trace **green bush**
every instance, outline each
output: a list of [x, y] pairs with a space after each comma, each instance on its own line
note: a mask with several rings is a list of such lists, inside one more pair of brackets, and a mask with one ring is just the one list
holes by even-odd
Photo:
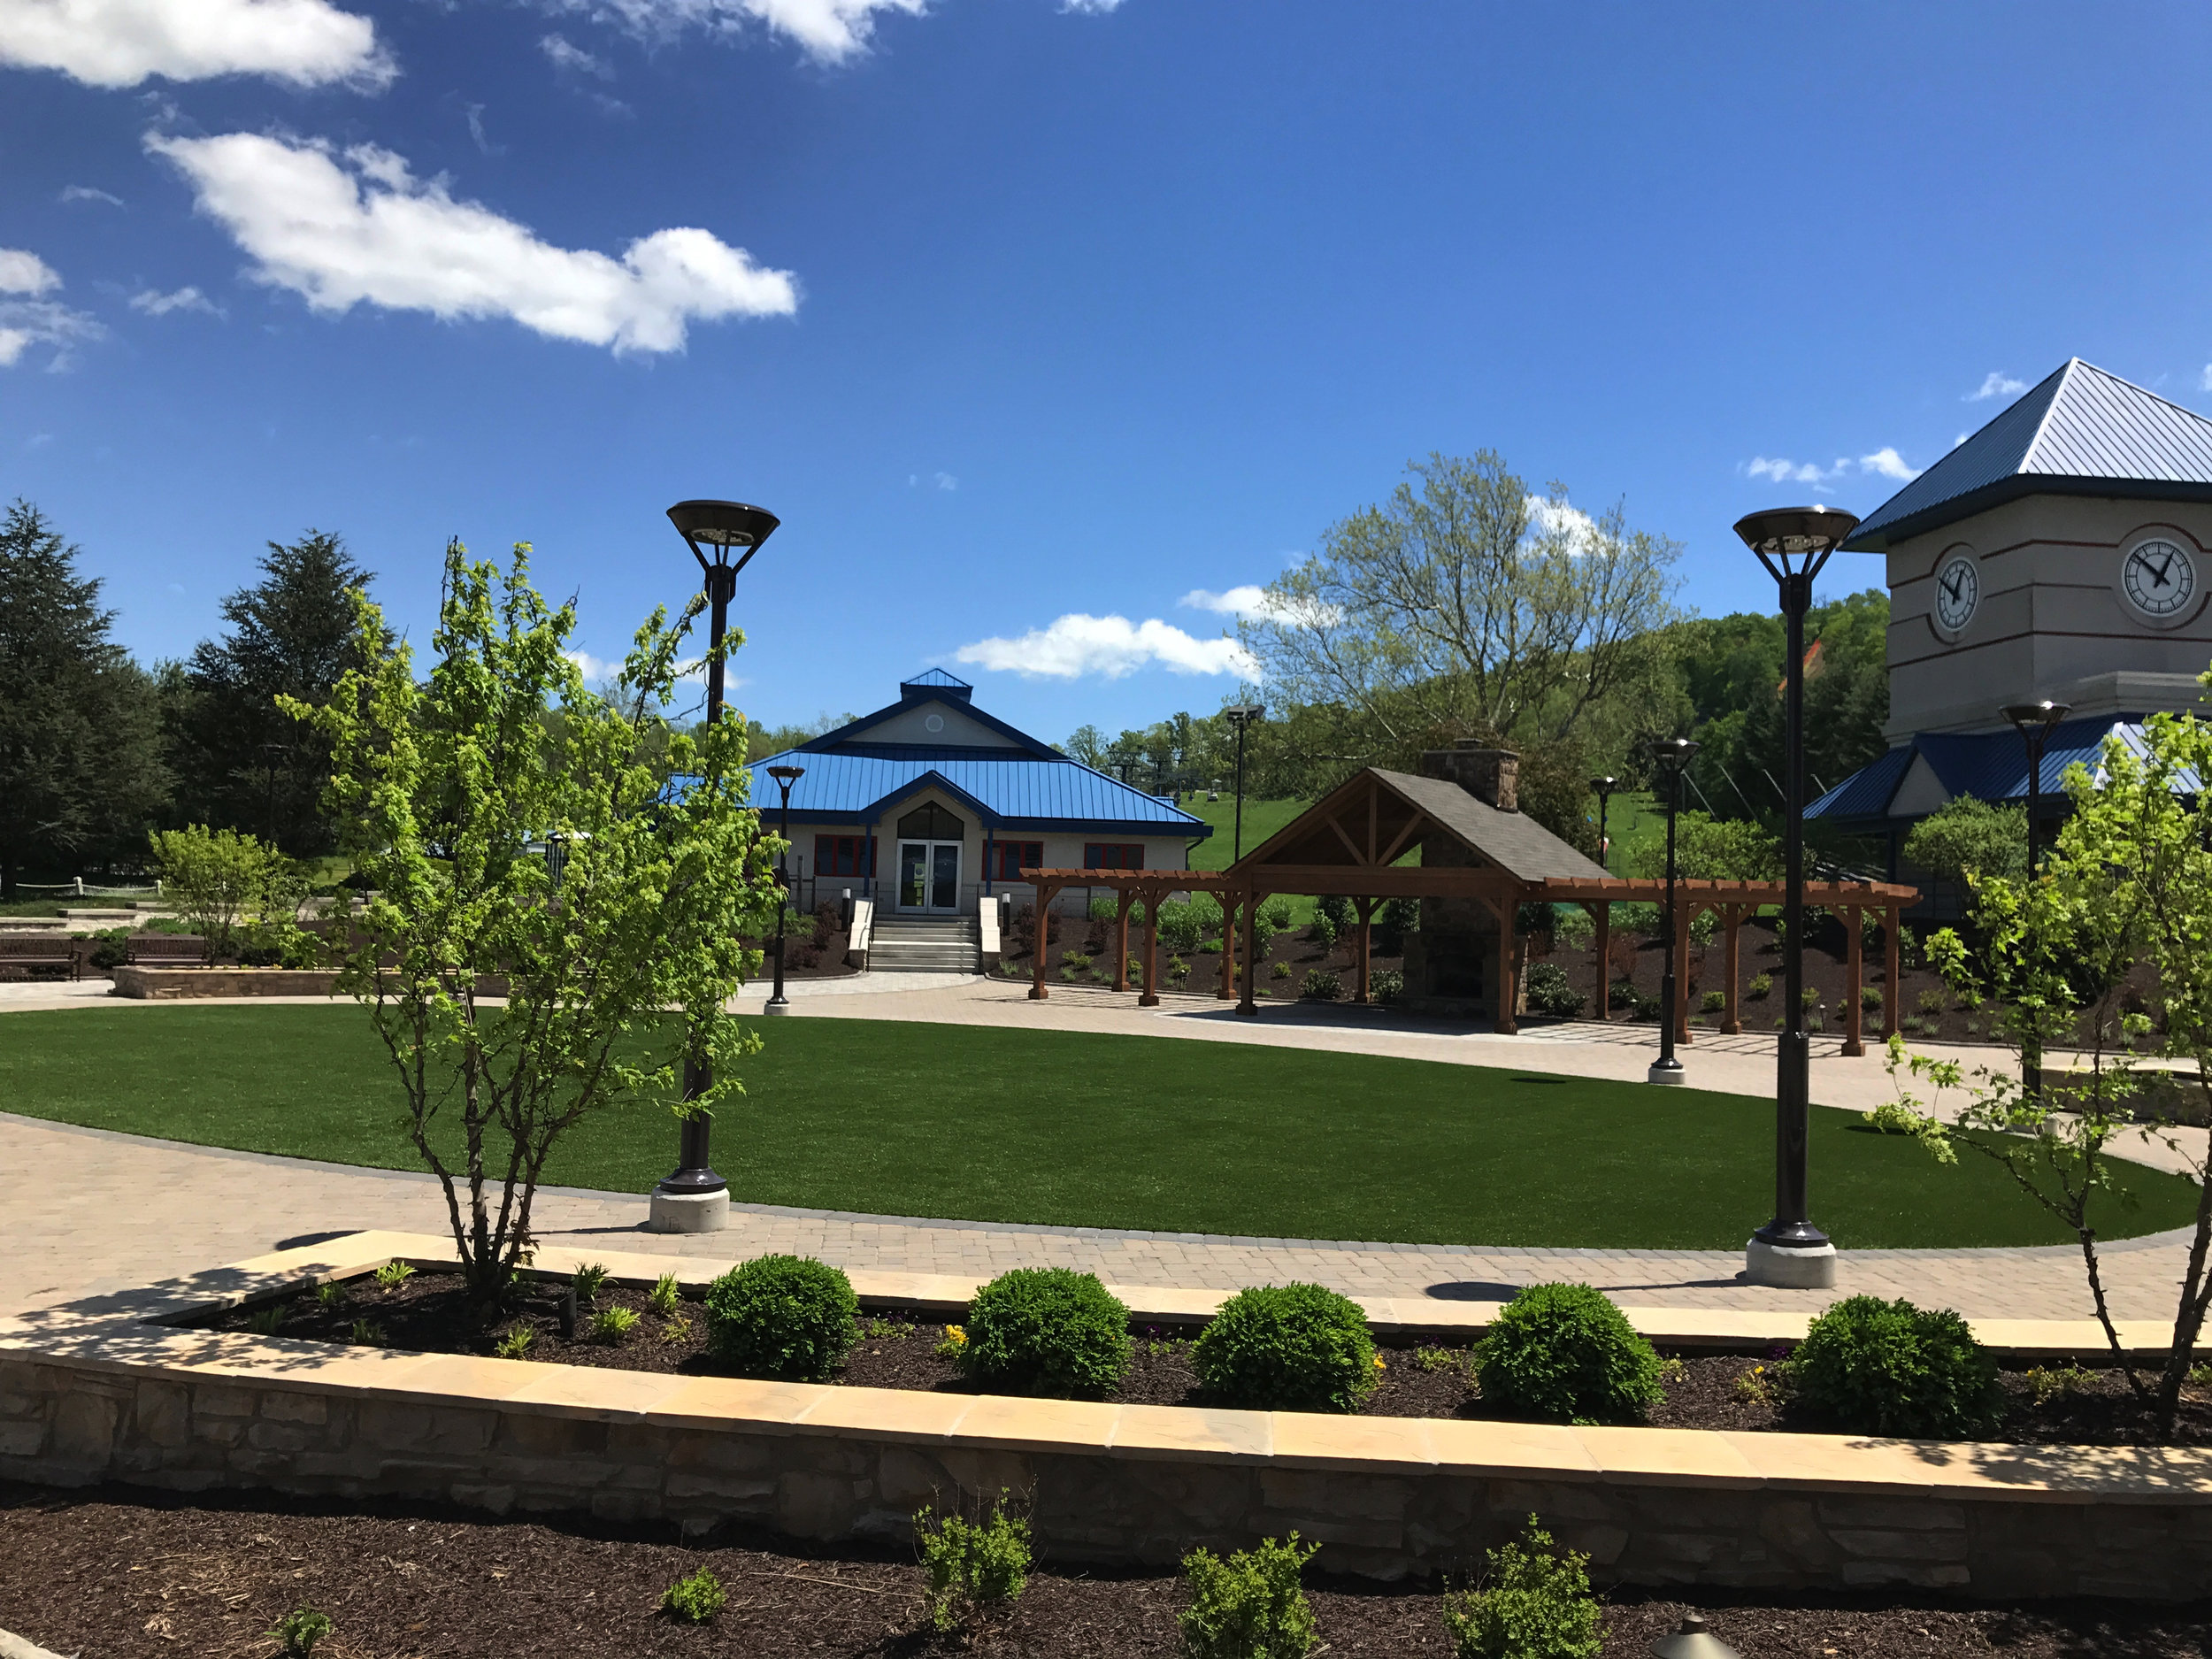
[[692, 1574], [676, 1580], [663, 1594], [662, 1610], [680, 1622], [694, 1624], [707, 1623], [722, 1611], [726, 1602], [726, 1594], [712, 1570], [703, 1566]]
[[126, 963], [131, 928], [125, 926], [92, 933], [90, 936], [94, 942], [92, 950], [88, 954], [88, 965], [96, 972], [111, 969]]
[[1558, 906], [1553, 926], [1553, 936], [1555, 948], [1570, 950], [1581, 950], [1592, 948], [1594, 942], [1594, 921], [1588, 910], [1578, 904]]
[[1373, 972], [1371, 980], [1371, 991], [1373, 1000], [1380, 1004], [1398, 1002], [1404, 995], [1404, 975], [1400, 970], [1379, 970]]
[[1194, 1343], [1190, 1359], [1198, 1379], [1210, 1394], [1226, 1405], [1248, 1409], [1352, 1411], [1375, 1389], [1379, 1370], [1373, 1341], [1361, 1308], [1348, 1298], [1314, 1284], [1294, 1283], [1245, 1289], [1225, 1302]]
[[972, 1522], [956, 1512], [940, 1516], [926, 1507], [912, 1517], [916, 1541], [928, 1580], [926, 1604], [933, 1628], [948, 1633], [968, 1623], [977, 1612], [1018, 1599], [1025, 1588], [1032, 1557], [1028, 1522], [1009, 1514], [1003, 1489], [987, 1517], [979, 1513]]
[[1327, 911], [1317, 909], [1308, 931], [1309, 941], [1325, 952], [1334, 948], [1339, 937], [1339, 927]]
[[1572, 988], [1563, 967], [1553, 963], [1538, 963], [1528, 969], [1526, 979], [1527, 1001], [1530, 1012], [1572, 1019], [1581, 1015], [1586, 999]]
[[1254, 1550], [1234, 1552], [1225, 1563], [1202, 1548], [1187, 1555], [1180, 1565], [1191, 1603], [1179, 1615], [1184, 1659], [1306, 1659], [1319, 1647], [1312, 1611], [1299, 1580], [1302, 1570], [1318, 1546], [1301, 1547], [1294, 1531], [1285, 1543], [1267, 1538]]
[[1725, 1011], [1727, 997], [1724, 992], [1717, 990], [1704, 992], [1701, 1000], [1701, 1011], [1709, 1014], [1720, 1014]]
[[1633, 1330], [1617, 1305], [1588, 1285], [1557, 1282], [1526, 1286], [1503, 1309], [1478, 1348], [1477, 1376], [1485, 1399], [1554, 1421], [1598, 1422], [1637, 1419], [1661, 1396], [1661, 1362], [1648, 1341]]
[[1094, 1275], [1064, 1269], [1013, 1269], [979, 1289], [969, 1307], [958, 1364], [965, 1374], [994, 1386], [1061, 1397], [1102, 1397], [1119, 1386], [1130, 1361], [1127, 1309]]
[[1474, 1589], [1445, 1596], [1442, 1615], [1454, 1645], [1455, 1659], [1595, 1659], [1601, 1650], [1601, 1612], [1586, 1572], [1588, 1556], [1556, 1548], [1532, 1514], [1519, 1539], [1487, 1553], [1487, 1573]]
[[334, 1622], [327, 1615], [308, 1606], [303, 1606], [286, 1614], [265, 1633], [266, 1639], [277, 1641], [285, 1655], [296, 1655], [303, 1659], [311, 1655], [316, 1645], [333, 1632]]
[[1863, 1008], [1870, 1011], [1879, 1011], [1884, 1005], [1884, 991], [1880, 987], [1867, 986], [1861, 989], [1861, 1003]]
[[788, 1255], [771, 1255], [745, 1262], [713, 1280], [705, 1293], [709, 1351], [749, 1375], [818, 1382], [837, 1371], [857, 1338], [857, 1302], [845, 1272], [818, 1261]]
[[1746, 995], [1752, 1000], [1763, 1000], [1770, 995], [1772, 984], [1771, 976], [1764, 972], [1752, 977], [1747, 986]]
[[1992, 1431], [2001, 1415], [1996, 1360], [1973, 1339], [1968, 1323], [1953, 1310], [1923, 1310], [1909, 1302], [1860, 1295], [1839, 1302], [1817, 1317], [1787, 1363], [1786, 1383], [1797, 1405], [1851, 1432], [1925, 1438], [1948, 1438]]
[[1315, 967], [1308, 972], [1302, 982], [1301, 995], [1309, 999], [1334, 1001], [1342, 995], [1342, 984], [1340, 976], [1333, 971]]
[[1340, 936], [1356, 925], [1356, 910], [1353, 899], [1344, 895], [1325, 895], [1316, 900], [1317, 914], [1327, 918], [1336, 935]]
[[1221, 906], [1210, 895], [1197, 894], [1184, 902], [1164, 902], [1159, 910], [1158, 932], [1163, 943], [1172, 952], [1187, 956], [1197, 950], [1201, 939], [1217, 933], [1221, 925]]

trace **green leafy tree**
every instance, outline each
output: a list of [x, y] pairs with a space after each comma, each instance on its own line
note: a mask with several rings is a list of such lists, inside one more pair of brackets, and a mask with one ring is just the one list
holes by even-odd
[[153, 864], [163, 879], [165, 895], [180, 917], [204, 938], [211, 959], [234, 954], [241, 929], [250, 922], [296, 923], [303, 887], [289, 860], [252, 836], [227, 829], [213, 830], [204, 825], [150, 834]]
[[0, 520], [0, 899], [12, 899], [27, 868], [53, 872], [135, 854], [167, 789], [167, 777], [158, 757], [152, 682], [108, 636], [114, 614], [99, 606], [101, 582], [77, 575], [78, 549], [67, 543], [36, 508], [18, 499]]
[[[1773, 836], [1755, 822], [1742, 819], [1716, 819], [1701, 811], [1678, 811], [1676, 820], [1677, 873], [1688, 879], [1760, 880], [1778, 879], [1782, 872], [1781, 849]], [[1651, 839], [1639, 843], [1633, 856], [1634, 873], [1649, 879], [1665, 876], [1665, 839], [1663, 821]]]
[[[1899, 1091], [1890, 1125], [1916, 1133], [1942, 1162], [1955, 1162], [1958, 1146], [1999, 1161], [2024, 1192], [2077, 1236], [2093, 1303], [2114, 1358], [2162, 1439], [2170, 1439], [2212, 1296], [2212, 1184], [2204, 1139], [2177, 1132], [2178, 1101], [2212, 1115], [2212, 804], [2198, 780], [2212, 774], [2212, 729], [2191, 716], [2155, 715], [2146, 725], [2142, 754], [2115, 739], [2105, 742], [2097, 780], [2077, 764], [2063, 781], [2072, 809], [2036, 878], [1978, 875], [1973, 880], [1976, 952], [1947, 928], [1929, 941], [1929, 956], [1957, 989], [1991, 1002], [1994, 1031], [2024, 1057], [2079, 1050], [2069, 1071], [2044, 1071], [2040, 1090], [2024, 1089], [2011, 1068], [1974, 1067], [1908, 1053], [1901, 1039], [1891, 1040], [1891, 1070]], [[2114, 1156], [2124, 1136], [2162, 1143], [2198, 1191], [2195, 1222], [2181, 1271], [2169, 1352], [2154, 1372], [2134, 1363], [2115, 1328], [2101, 1271], [2096, 1217], [2105, 1205], [2127, 1202], [2126, 1164]], [[2154, 972], [2160, 1018], [2128, 1001], [2126, 975], [2138, 963]], [[2179, 1092], [2144, 1090], [2144, 1069], [2169, 1064]]]
[[[587, 1117], [620, 1104], [674, 1097], [680, 1074], [710, 1064], [712, 1085], [677, 1112], [711, 1111], [741, 1092], [736, 1064], [758, 1045], [726, 1014], [726, 1004], [759, 960], [741, 945], [779, 902], [770, 839], [746, 803], [745, 727], [737, 715], [668, 739], [668, 757], [688, 787], [668, 789], [641, 755], [675, 693], [679, 650], [701, 602], [673, 626], [657, 611], [639, 631], [612, 697], [588, 690], [567, 653], [574, 608], [550, 609], [529, 584], [525, 544], [506, 573], [469, 559], [457, 541], [446, 549], [443, 601], [427, 680], [419, 681], [409, 649], [381, 652], [386, 629], [374, 604], [357, 599], [360, 660], [320, 709], [284, 699], [333, 746], [333, 778], [326, 802], [359, 870], [375, 891], [342, 962], [338, 984], [366, 1005], [403, 1086], [408, 1137], [441, 1183], [470, 1291], [480, 1300], [497, 1296], [530, 1247], [532, 1201], [553, 1147]], [[567, 849], [557, 887], [537, 843], [553, 835]]]
[[[320, 705], [371, 644], [358, 632], [356, 599], [373, 578], [352, 560], [341, 536], [311, 529], [296, 543], [268, 542], [258, 582], [230, 594], [220, 604], [227, 632], [196, 646], [169, 699], [165, 718], [171, 764], [178, 779], [178, 807], [188, 818], [248, 829], [298, 857], [329, 852], [335, 834], [319, 807], [329, 769], [329, 742], [283, 714], [280, 697]], [[373, 643], [380, 657], [389, 644], [380, 637]]]
[[757, 761], [795, 748], [849, 723], [858, 717], [849, 713], [833, 715], [825, 711], [811, 721], [771, 726], [756, 722], [747, 727], [747, 761]]
[[1974, 876], [2017, 879], [2026, 870], [2026, 818], [2020, 806], [1992, 804], [1971, 795], [1959, 795], [1914, 826], [1901, 848], [1905, 861], [1942, 879], [1966, 884]]

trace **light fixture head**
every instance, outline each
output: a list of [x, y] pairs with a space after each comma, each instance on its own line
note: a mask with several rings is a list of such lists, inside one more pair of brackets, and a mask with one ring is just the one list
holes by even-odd
[[2046, 736], [2070, 715], [2071, 706], [2047, 699], [2031, 703], [2006, 705], [2001, 710], [2007, 719], [2025, 735], [2037, 728]]
[[1231, 706], [1224, 710], [1225, 716], [1232, 724], [1240, 726], [1263, 718], [1265, 706], [1256, 703]]
[[[702, 499], [681, 502], [667, 510], [667, 516], [691, 549], [703, 569], [740, 570], [780, 525], [779, 518], [764, 509], [738, 502]], [[711, 560], [703, 549], [714, 549]]]
[[1602, 794], [1609, 794], [1617, 790], [1618, 782], [1617, 779], [1610, 775], [1591, 778], [1588, 786], [1593, 792]]
[[766, 769], [768, 775], [787, 788], [804, 775], [804, 769], [786, 764], [772, 766]]
[[1651, 739], [1649, 745], [1654, 764], [1671, 771], [1686, 765], [1701, 745], [1697, 741], [1680, 736]]
[[1778, 579], [1795, 575], [1812, 576], [1853, 533], [1859, 522], [1857, 517], [1839, 508], [1816, 505], [1771, 509], [1747, 514], [1734, 525], [1735, 533]]

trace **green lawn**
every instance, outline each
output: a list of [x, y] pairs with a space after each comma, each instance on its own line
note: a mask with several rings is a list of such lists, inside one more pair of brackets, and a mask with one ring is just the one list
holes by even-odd
[[[1185, 798], [1182, 809], [1211, 825], [1214, 833], [1192, 848], [1191, 868], [1208, 871], [1225, 869], [1233, 862], [1236, 803], [1233, 795], [1225, 790], [1217, 802], [1208, 802], [1202, 792], [1195, 799]], [[1243, 803], [1243, 849], [1250, 851], [1292, 821], [1313, 803], [1310, 801], [1287, 799], [1264, 801], [1248, 797]]]
[[[747, 1073], [748, 1100], [717, 1125], [715, 1161], [741, 1200], [878, 1213], [1322, 1239], [1634, 1248], [1735, 1248], [1770, 1213], [1772, 1108], [1755, 1099], [1405, 1060], [1178, 1040], [820, 1018], [775, 1023]], [[0, 1015], [0, 1099], [18, 1113], [212, 1145], [398, 1169], [416, 1166], [399, 1131], [397, 1088], [362, 1013], [348, 1007], [76, 1010]], [[1913, 1142], [1866, 1132], [1849, 1113], [1816, 1109], [1813, 1133], [1815, 1215], [1847, 1247], [2061, 1243], [2062, 1236], [1981, 1158], [1939, 1167]], [[642, 1193], [671, 1166], [676, 1127], [657, 1108], [606, 1112], [556, 1153], [551, 1182]], [[2192, 1191], [2181, 1179], [2125, 1167], [2139, 1202], [2104, 1218], [2113, 1237], [2182, 1225]]]

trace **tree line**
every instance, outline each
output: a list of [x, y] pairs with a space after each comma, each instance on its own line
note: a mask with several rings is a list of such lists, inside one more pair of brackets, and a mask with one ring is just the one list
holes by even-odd
[[111, 637], [115, 613], [103, 603], [103, 581], [81, 571], [81, 553], [36, 506], [18, 499], [0, 519], [0, 899], [14, 899], [18, 883], [143, 869], [151, 832], [199, 823], [248, 832], [298, 859], [326, 855], [336, 844], [320, 798], [331, 769], [328, 742], [279, 710], [280, 695], [319, 705], [359, 657], [357, 601], [373, 580], [335, 534], [311, 529], [296, 542], [268, 542], [257, 580], [222, 601], [223, 631], [183, 658], [142, 666]]

